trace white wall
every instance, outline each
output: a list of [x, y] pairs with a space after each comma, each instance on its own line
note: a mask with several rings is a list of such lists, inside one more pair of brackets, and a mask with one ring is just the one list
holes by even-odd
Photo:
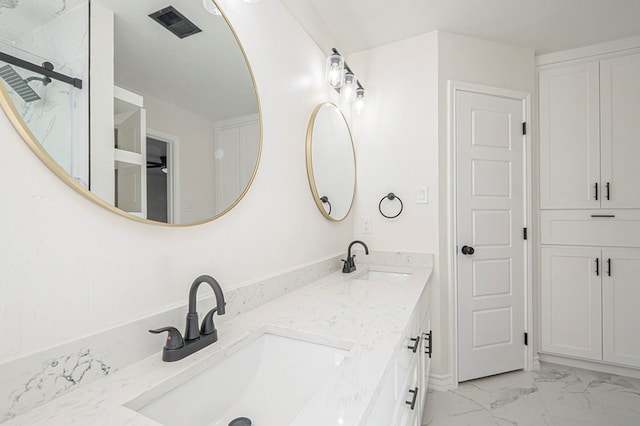
[[[448, 174], [448, 112], [447, 89], [449, 79], [530, 92], [534, 90], [534, 51], [443, 32], [435, 32], [350, 55], [347, 61], [367, 89], [365, 108], [361, 116], [354, 116], [354, 131], [358, 145], [358, 189], [353, 220], [354, 235], [368, 243], [370, 248], [435, 253], [432, 313], [435, 351], [431, 372], [444, 383], [449, 379], [453, 369], [453, 357], [449, 348], [451, 342], [450, 309], [454, 300], [449, 275], [449, 247], [448, 228], [452, 214], [448, 208], [450, 190]], [[390, 191], [402, 197], [405, 208], [399, 218], [390, 220], [383, 218], [378, 211], [379, 200]], [[416, 185], [427, 185], [429, 204], [416, 204]], [[361, 217], [372, 217], [372, 234], [362, 234]]]
[[[371, 249], [377, 249], [436, 253], [438, 248], [437, 208], [438, 204], [436, 192], [438, 180], [437, 75], [437, 33], [430, 33], [348, 56], [348, 62], [366, 89], [366, 101], [361, 115], [353, 114], [354, 137], [357, 145], [357, 162], [358, 186], [353, 217], [355, 237], [363, 239]], [[386, 219], [378, 212], [378, 205], [381, 198], [391, 191], [401, 198], [404, 204], [404, 211], [397, 219]], [[416, 185], [429, 185], [431, 191], [429, 204], [416, 204]], [[371, 217], [372, 234], [362, 234], [361, 221], [362, 217]], [[385, 207], [391, 209], [396, 206], [389, 201], [385, 201]]]
[[[221, 0], [220, 5], [227, 13], [243, 43], [256, 78], [262, 107], [264, 142], [260, 167], [251, 189], [234, 210], [216, 221], [195, 227], [171, 228], [138, 223], [116, 215], [86, 200], [55, 177], [25, 145], [4, 115], [0, 113], [0, 192], [3, 197], [0, 225], [0, 334], [0, 362], [5, 361], [185, 302], [189, 284], [198, 274], [207, 273], [217, 277], [224, 288], [298, 265], [343, 252], [352, 236], [351, 220], [337, 223], [326, 220], [317, 210], [307, 183], [305, 160], [305, 137], [307, 123], [314, 106], [328, 98], [323, 78], [325, 56], [307, 36], [278, 0], [265, 0], [255, 3]], [[286, 52], [287, 61], [274, 60], [274, 46], [277, 42], [279, 52]]]

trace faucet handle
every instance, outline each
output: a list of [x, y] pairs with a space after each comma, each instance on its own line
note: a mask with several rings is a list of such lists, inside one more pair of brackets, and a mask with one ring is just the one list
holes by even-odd
[[165, 346], [165, 349], [178, 349], [184, 346], [184, 340], [179, 330], [174, 327], [169, 326], [158, 329], [154, 330], [149, 330], [150, 333], [158, 334], [166, 331], [168, 334]]
[[213, 320], [213, 315], [217, 312], [217, 308], [214, 308], [206, 314], [202, 322], [200, 332], [203, 335], [207, 335], [212, 333], [216, 331], [215, 326]]

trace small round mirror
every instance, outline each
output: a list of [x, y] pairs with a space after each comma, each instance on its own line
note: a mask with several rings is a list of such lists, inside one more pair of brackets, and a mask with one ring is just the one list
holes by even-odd
[[356, 180], [356, 169], [355, 154], [351, 135], [348, 124], [343, 114], [334, 104], [324, 103], [317, 106], [312, 115], [308, 127], [306, 148], [308, 177], [310, 185], [316, 204], [323, 215], [331, 220], [338, 221], [342, 220], [347, 216], [351, 209], [355, 192]]

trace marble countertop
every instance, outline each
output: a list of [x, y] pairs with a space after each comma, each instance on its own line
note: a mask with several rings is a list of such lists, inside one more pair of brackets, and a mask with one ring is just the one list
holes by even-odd
[[[308, 402], [295, 419], [294, 425], [359, 425], [364, 418], [397, 346], [403, 342], [403, 332], [431, 276], [432, 269], [373, 265], [361, 265], [358, 271], [348, 275], [337, 272], [241, 315], [217, 327], [219, 341], [178, 362], [166, 363], [161, 360], [161, 351], [117, 372], [12, 419], [5, 425], [47, 425], [70, 424], [113, 425], [158, 425], [158, 423], [123, 405], [151, 391], [175, 386], [175, 379], [191, 377], [243, 347], [265, 332], [340, 347], [352, 347], [336, 371]], [[356, 279], [368, 268], [384, 271], [409, 272], [411, 277], [404, 283], [390, 283], [367, 281]], [[162, 347], [162, 338], [157, 345]]]

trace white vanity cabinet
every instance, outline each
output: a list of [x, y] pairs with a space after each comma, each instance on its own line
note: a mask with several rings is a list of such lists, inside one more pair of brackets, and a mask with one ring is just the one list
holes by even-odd
[[379, 388], [379, 392], [371, 407], [367, 420], [363, 424], [370, 426], [419, 426], [422, 418], [427, 389], [431, 355], [431, 340], [429, 301], [429, 287], [427, 286], [405, 329], [402, 341], [396, 349], [393, 359], [390, 363]]
[[640, 367], [640, 336], [637, 332], [637, 326], [640, 322], [640, 311], [637, 307], [637, 302], [640, 298], [640, 249], [592, 248], [562, 246], [558, 247], [542, 247], [541, 252], [541, 296], [542, 352], [571, 356], [629, 366]]
[[640, 144], [637, 139], [640, 132], [640, 53], [613, 58], [545, 68], [539, 72], [540, 130], [540, 208], [546, 209], [640, 208], [640, 188], [636, 183], [637, 160], [640, 156]]

